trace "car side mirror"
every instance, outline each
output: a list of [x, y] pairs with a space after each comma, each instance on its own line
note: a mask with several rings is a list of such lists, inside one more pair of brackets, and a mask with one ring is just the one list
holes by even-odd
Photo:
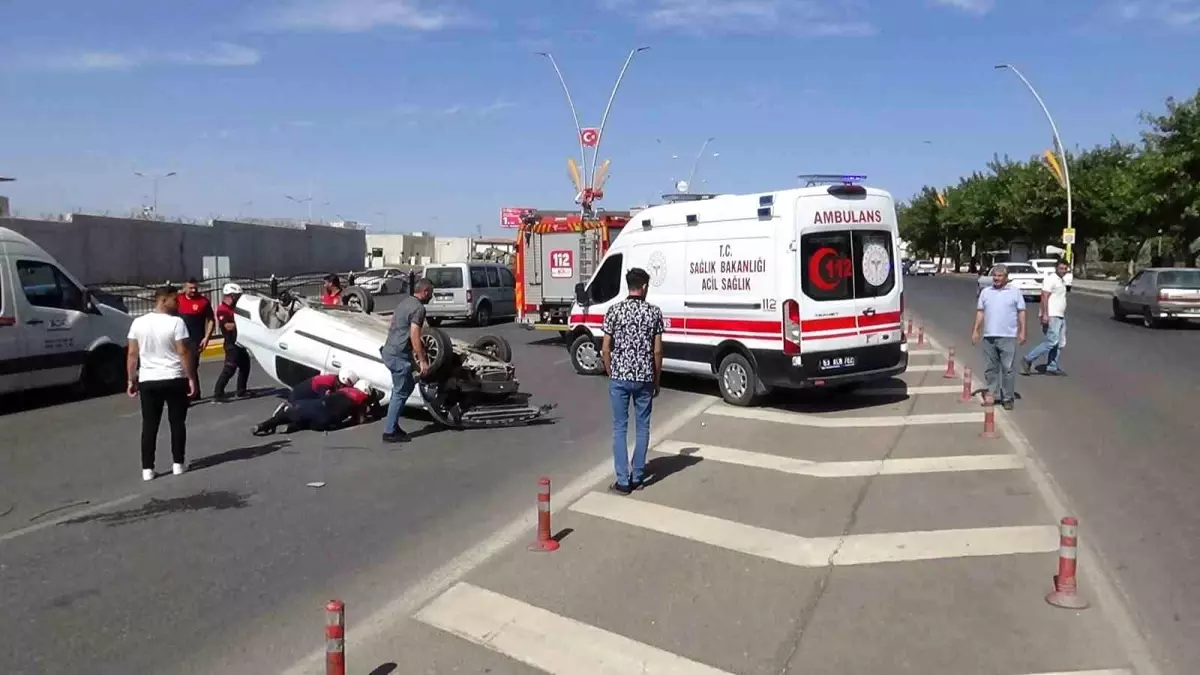
[[589, 304], [589, 298], [585, 283], [579, 282], [574, 286], [576, 303], [580, 305], [585, 305]]

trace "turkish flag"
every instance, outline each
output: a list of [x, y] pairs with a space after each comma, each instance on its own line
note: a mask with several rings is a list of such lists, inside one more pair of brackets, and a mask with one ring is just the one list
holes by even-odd
[[580, 139], [582, 144], [586, 147], [594, 147], [598, 144], [599, 138], [599, 130], [596, 128], [589, 128], [580, 129]]

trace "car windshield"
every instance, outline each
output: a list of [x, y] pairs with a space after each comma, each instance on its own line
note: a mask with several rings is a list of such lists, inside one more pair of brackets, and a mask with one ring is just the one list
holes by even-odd
[[374, 269], [359, 273], [357, 276], [361, 278], [367, 278], [378, 277], [383, 276], [386, 270]]
[[455, 289], [463, 287], [463, 270], [459, 267], [444, 267], [440, 268], [428, 268], [425, 273], [425, 277], [431, 281], [435, 289]]
[[1037, 270], [1030, 265], [1013, 265], [1011, 264], [1006, 266], [1009, 274], [1038, 274]]
[[1200, 270], [1171, 270], [1158, 273], [1158, 285], [1161, 287], [1169, 287], [1189, 289], [1200, 289]]

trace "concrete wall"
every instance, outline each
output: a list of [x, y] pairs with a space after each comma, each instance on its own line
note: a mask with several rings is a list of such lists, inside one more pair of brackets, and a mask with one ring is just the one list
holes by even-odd
[[433, 261], [437, 263], [464, 262], [471, 260], [473, 251], [472, 241], [471, 237], [434, 237]]
[[413, 264], [424, 264], [432, 261], [434, 248], [434, 237], [423, 233], [412, 234], [370, 234], [366, 236], [366, 243], [368, 254], [372, 248], [379, 248], [383, 250], [383, 258], [381, 262], [377, 257], [372, 263], [376, 266], [393, 266]]
[[150, 283], [202, 276], [202, 258], [209, 255], [229, 256], [231, 274], [241, 277], [287, 276], [326, 271], [342, 272], [361, 268], [367, 251], [365, 232], [361, 230], [314, 225], [297, 228], [274, 227], [227, 221], [212, 221], [208, 226], [74, 214], [69, 221], [46, 221], [6, 217], [0, 224], [23, 234], [39, 244], [84, 283]]

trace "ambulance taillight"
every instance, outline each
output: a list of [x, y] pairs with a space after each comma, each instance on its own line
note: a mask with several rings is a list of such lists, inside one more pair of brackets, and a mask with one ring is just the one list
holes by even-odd
[[783, 302], [783, 326], [784, 354], [789, 355], [799, 355], [801, 351], [801, 331], [800, 308], [798, 301], [790, 299]]

